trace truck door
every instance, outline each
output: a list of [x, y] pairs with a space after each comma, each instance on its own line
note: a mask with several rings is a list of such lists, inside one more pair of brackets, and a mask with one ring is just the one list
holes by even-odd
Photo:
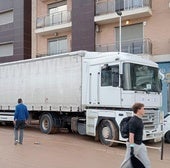
[[110, 65], [106, 64], [106, 65], [101, 66], [100, 71], [101, 75], [100, 76], [100, 88], [99, 93], [100, 97], [99, 102], [101, 106], [116, 107], [120, 107], [121, 103], [121, 98], [120, 83], [119, 66], [118, 64], [114, 65]]
[[98, 103], [99, 105], [99, 90], [100, 82], [99, 84], [100, 76], [100, 68], [97, 64], [97, 66], [93, 65], [95, 66], [90, 66], [89, 73], [89, 104], [91, 105], [95, 105], [95, 107]]
[[121, 99], [119, 83], [120, 79], [119, 78], [119, 66], [118, 64], [116, 65], [110, 65], [112, 66], [106, 65], [96, 65], [90, 66], [89, 73], [89, 104], [93, 106], [112, 107], [120, 107]]

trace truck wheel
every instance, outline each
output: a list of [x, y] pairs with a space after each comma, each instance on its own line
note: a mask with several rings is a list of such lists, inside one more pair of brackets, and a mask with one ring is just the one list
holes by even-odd
[[45, 133], [46, 134], [55, 133], [57, 129], [57, 128], [54, 127], [54, 122], [51, 114], [47, 113], [49, 114], [43, 114], [40, 119], [40, 128], [41, 132]]
[[165, 133], [165, 141], [168, 143], [170, 143], [170, 131], [167, 131], [166, 135]]
[[116, 146], [117, 144], [118, 143], [108, 141], [105, 139], [114, 140], [118, 140], [118, 131], [116, 127], [115, 126], [112, 121], [108, 120], [104, 120], [100, 123], [99, 128], [99, 138], [102, 144], [109, 146]]

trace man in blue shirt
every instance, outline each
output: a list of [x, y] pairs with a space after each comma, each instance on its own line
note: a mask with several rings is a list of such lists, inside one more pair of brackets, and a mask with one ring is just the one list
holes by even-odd
[[[20, 97], [18, 100], [18, 106], [17, 104], [15, 108], [14, 121], [14, 132], [15, 140], [14, 144], [17, 145], [17, 143], [22, 144], [23, 142], [23, 131], [24, 133], [25, 123], [27, 122], [29, 115], [26, 105], [24, 105], [22, 100]], [[18, 130], [20, 130], [19, 139], [18, 141]]]

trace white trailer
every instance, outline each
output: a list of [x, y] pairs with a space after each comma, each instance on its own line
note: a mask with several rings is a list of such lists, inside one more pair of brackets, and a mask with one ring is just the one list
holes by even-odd
[[35, 120], [39, 120], [40, 128], [42, 132], [47, 134], [56, 132], [60, 128], [68, 128], [82, 135], [88, 135], [93, 136], [104, 144], [110, 146], [116, 144], [105, 140], [108, 138], [112, 140], [124, 140], [119, 131], [119, 125], [122, 118], [133, 114], [131, 107], [135, 102], [141, 102], [145, 104], [146, 115], [142, 118], [145, 126], [143, 140], [160, 139], [162, 135], [163, 115], [160, 110], [162, 97], [161, 92], [161, 83], [159, 77], [159, 72], [158, 65], [150, 60], [144, 59], [139, 56], [125, 53], [105, 52], [106, 53], [80, 51], [62, 54], [14, 62], [0, 64], [0, 122], [4, 122], [13, 121], [13, 117], [16, 103], [18, 98], [22, 98], [24, 102], [27, 106], [30, 114], [30, 121]]

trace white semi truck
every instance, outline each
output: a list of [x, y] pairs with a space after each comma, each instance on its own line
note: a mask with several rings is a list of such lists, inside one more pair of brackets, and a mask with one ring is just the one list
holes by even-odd
[[27, 106], [30, 114], [30, 121], [37, 120], [39, 121], [41, 131], [47, 134], [56, 132], [61, 128], [68, 128], [82, 135], [94, 136], [96, 140], [100, 140], [104, 144], [112, 147], [115, 143], [106, 139], [125, 141], [121, 136], [119, 129], [120, 120], [125, 117], [133, 114], [131, 107], [135, 102], [141, 102], [145, 104], [145, 114], [143, 118], [144, 126], [143, 140], [160, 139], [162, 135], [163, 115], [160, 109], [162, 97], [161, 92], [161, 83], [159, 77], [159, 72], [158, 65], [150, 60], [144, 59], [139, 56], [125, 53], [105, 52], [103, 53], [97, 52], [77, 51], [63, 54], [13, 62], [0, 64], [0, 122], [12, 122], [16, 103], [18, 98], [22, 98], [24, 102]]

